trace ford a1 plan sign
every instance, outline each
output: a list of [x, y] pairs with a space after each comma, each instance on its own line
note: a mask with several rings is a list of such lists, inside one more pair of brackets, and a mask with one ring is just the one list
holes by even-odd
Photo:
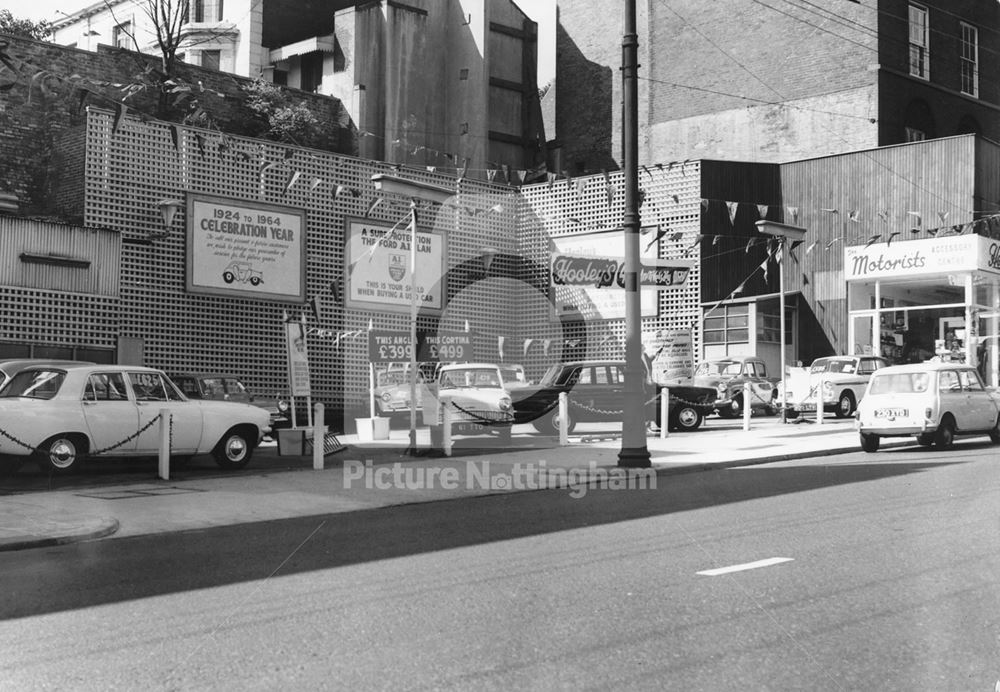
[[345, 300], [351, 309], [409, 311], [411, 303], [411, 285], [415, 284], [417, 303], [421, 310], [441, 310], [443, 306], [444, 286], [445, 238], [442, 233], [416, 231], [416, 277], [410, 273], [411, 231], [407, 223], [396, 225], [364, 219], [348, 218], [345, 222], [347, 234], [345, 255], [348, 281]]

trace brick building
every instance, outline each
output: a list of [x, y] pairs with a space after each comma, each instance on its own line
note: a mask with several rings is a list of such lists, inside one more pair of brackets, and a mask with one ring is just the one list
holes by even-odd
[[[640, 82], [640, 161], [647, 163], [704, 158], [780, 162], [972, 132], [1000, 141], [1000, 32], [1000, 4], [973, 0], [859, 0], [840, 0], [820, 4], [802, 1], [741, 3], [737, 12], [732, 3], [683, 0], [676, 2], [638, 2]], [[560, 0], [557, 42], [557, 83], [550, 96], [555, 99], [555, 137], [563, 168], [574, 174], [613, 168], [621, 159], [621, 81], [619, 76], [621, 33], [592, 20], [605, 6], [595, 0]]]

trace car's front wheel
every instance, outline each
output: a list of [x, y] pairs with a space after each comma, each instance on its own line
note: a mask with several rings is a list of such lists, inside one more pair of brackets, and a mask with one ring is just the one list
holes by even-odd
[[933, 445], [934, 441], [934, 435], [929, 433], [923, 433], [917, 436], [917, 442], [920, 446], [929, 447]]
[[740, 417], [743, 412], [743, 399], [742, 395], [736, 395], [726, 404], [718, 409], [720, 416], [730, 419]]
[[238, 470], [244, 468], [249, 462], [252, 456], [254, 446], [251, 435], [245, 430], [238, 428], [227, 432], [217, 444], [213, 450], [212, 454], [218, 466], [226, 470]]
[[1000, 444], [1000, 416], [998, 416], [997, 420], [993, 428], [989, 432], [989, 436], [993, 444]]
[[868, 453], [873, 453], [878, 451], [880, 444], [880, 440], [879, 435], [872, 433], [861, 433], [860, 436], [862, 450]]
[[[539, 432], [550, 435], [560, 435], [560, 418], [557, 406], [556, 409], [546, 414], [541, 418], [533, 422], [534, 426]], [[571, 415], [567, 412], [566, 421], [567, 433], [571, 433], [575, 427], [576, 422]]]
[[698, 408], [687, 405], [683, 405], [672, 411], [669, 417], [670, 423], [670, 428], [682, 431], [693, 431], [699, 428], [703, 420], [703, 414]]
[[838, 401], [835, 412], [836, 418], [848, 418], [853, 414], [856, 408], [856, 402], [853, 393], [848, 391], [842, 393]]
[[36, 452], [35, 457], [43, 472], [55, 474], [66, 474], [76, 472], [80, 467], [86, 452], [86, 443], [76, 435], [57, 435], [48, 439], [40, 445]]

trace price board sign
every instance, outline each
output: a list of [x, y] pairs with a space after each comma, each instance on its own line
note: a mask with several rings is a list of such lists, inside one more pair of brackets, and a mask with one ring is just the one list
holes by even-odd
[[[422, 362], [453, 361], [468, 361], [472, 353], [471, 334], [463, 332], [417, 332], [417, 361]], [[413, 349], [409, 332], [381, 331], [372, 330], [369, 334], [369, 360], [373, 362], [394, 362], [401, 363], [410, 362]]]

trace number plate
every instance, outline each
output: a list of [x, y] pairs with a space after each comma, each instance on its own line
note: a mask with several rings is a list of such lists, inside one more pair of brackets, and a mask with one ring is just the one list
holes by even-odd
[[908, 415], [908, 410], [903, 408], [884, 408], [882, 409], [876, 409], [874, 413], [876, 418], [891, 418], [904, 417]]
[[807, 403], [799, 405], [799, 410], [803, 412], [815, 412], [816, 408], [816, 404]]

